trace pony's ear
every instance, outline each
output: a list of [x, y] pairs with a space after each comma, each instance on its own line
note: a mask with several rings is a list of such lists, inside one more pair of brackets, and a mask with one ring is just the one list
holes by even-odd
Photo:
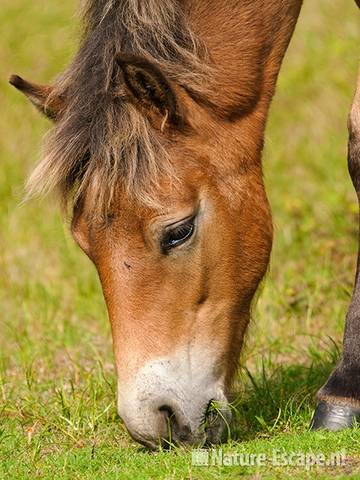
[[181, 126], [185, 124], [184, 113], [180, 107], [180, 103], [174, 88], [159, 68], [149, 61], [141, 57], [119, 53], [116, 57], [116, 62], [121, 70], [129, 98], [142, 112], [153, 120], [157, 119], [162, 127], [167, 123], [173, 126]]
[[64, 107], [64, 102], [61, 98], [57, 98], [52, 95], [53, 87], [49, 86], [35, 84], [27, 81], [16, 75], [12, 75], [9, 80], [9, 83], [22, 92], [41, 113], [52, 120], [56, 121]]

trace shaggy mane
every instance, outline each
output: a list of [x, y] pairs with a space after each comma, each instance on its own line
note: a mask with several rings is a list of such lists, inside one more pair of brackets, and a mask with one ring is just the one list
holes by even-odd
[[119, 74], [114, 65], [115, 56], [117, 52], [136, 54], [154, 62], [170, 79], [195, 92], [203, 92], [206, 68], [206, 51], [189, 27], [182, 2], [177, 0], [89, 0], [85, 6], [83, 34], [79, 50], [70, 66], [55, 82], [52, 95], [66, 98], [66, 109], [50, 133], [45, 143], [44, 157], [32, 174], [27, 185], [29, 195], [57, 190], [63, 204], [77, 201], [86, 190], [92, 188], [93, 211], [105, 213], [111, 204], [116, 186], [121, 182], [130, 194], [140, 201], [151, 202], [155, 195], [159, 171], [172, 175], [171, 163], [157, 135], [148, 122], [125, 98], [125, 91]]

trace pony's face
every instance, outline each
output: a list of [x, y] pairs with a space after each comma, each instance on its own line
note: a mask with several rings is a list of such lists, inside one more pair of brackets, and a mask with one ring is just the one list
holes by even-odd
[[[73, 237], [94, 263], [99, 274], [111, 322], [118, 381], [118, 409], [132, 437], [153, 449], [161, 442], [172, 441], [193, 444], [220, 440], [225, 424], [230, 418], [227, 396], [235, 371], [249, 317], [252, 298], [266, 270], [271, 247], [272, 232], [270, 214], [258, 164], [242, 161], [257, 156], [256, 148], [235, 139], [249, 128], [244, 123], [239, 131], [235, 126], [224, 125], [214, 118], [182, 91], [170, 84], [159, 70], [145, 62], [123, 57], [119, 61], [129, 93], [129, 99], [149, 121], [149, 128], [157, 129], [173, 169], [173, 179], [164, 173], [160, 174], [156, 186], [156, 202], [147, 205], [134, 199], [130, 191], [119, 184], [105, 219], [92, 216], [93, 201], [91, 188], [75, 205], [72, 226]], [[220, 411], [218, 415], [212, 413], [214, 403]]]

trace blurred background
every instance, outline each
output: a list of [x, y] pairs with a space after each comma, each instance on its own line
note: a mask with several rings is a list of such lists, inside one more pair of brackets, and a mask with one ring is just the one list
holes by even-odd
[[[93, 266], [70, 238], [68, 229], [51, 197], [21, 205], [25, 179], [41, 155], [41, 138], [50, 125], [6, 80], [13, 72], [39, 83], [47, 83], [67, 65], [77, 47], [78, 33], [77, 2], [73, 0], [52, 1], [2, 0], [0, 11], [1, 38], [0, 42], [0, 410], [6, 413], [1, 419], [12, 432], [32, 427], [36, 417], [40, 424], [51, 423], [51, 415], [59, 411], [68, 419], [66, 411], [85, 411], [88, 420], [102, 412], [103, 430], [111, 435], [118, 431], [114, 401], [115, 389], [110, 332], [99, 284]], [[305, 5], [282, 69], [268, 124], [264, 161], [266, 184], [274, 215], [275, 235], [271, 267], [254, 311], [254, 320], [243, 362], [253, 375], [265, 366], [269, 379], [277, 377], [280, 366], [288, 366], [290, 370], [280, 370], [282, 377], [298, 367], [293, 389], [279, 389], [278, 396], [308, 395], [310, 408], [314, 392], [322, 383], [335, 360], [342, 337], [344, 318], [351, 293], [356, 261], [357, 239], [357, 202], [347, 171], [346, 151], [347, 139], [346, 122], [355, 86], [359, 55], [359, 18], [355, 3], [349, 0], [308, 0]], [[301, 368], [320, 366], [310, 386], [303, 380]], [[82, 429], [93, 428], [81, 415], [72, 414]], [[18, 448], [22, 440], [14, 434], [11, 448]]]

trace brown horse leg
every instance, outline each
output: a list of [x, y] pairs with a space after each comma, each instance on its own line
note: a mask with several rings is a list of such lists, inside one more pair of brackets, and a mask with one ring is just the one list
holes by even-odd
[[[351, 302], [346, 318], [342, 357], [339, 363], [333, 371], [328, 380], [318, 393], [319, 402], [312, 421], [312, 429], [324, 428], [332, 430], [338, 430], [352, 425], [356, 419], [360, 421], [360, 248], [359, 248], [357, 269], [353, 294]], [[359, 74], [357, 87], [349, 119], [348, 168], [360, 203], [360, 72]]]

